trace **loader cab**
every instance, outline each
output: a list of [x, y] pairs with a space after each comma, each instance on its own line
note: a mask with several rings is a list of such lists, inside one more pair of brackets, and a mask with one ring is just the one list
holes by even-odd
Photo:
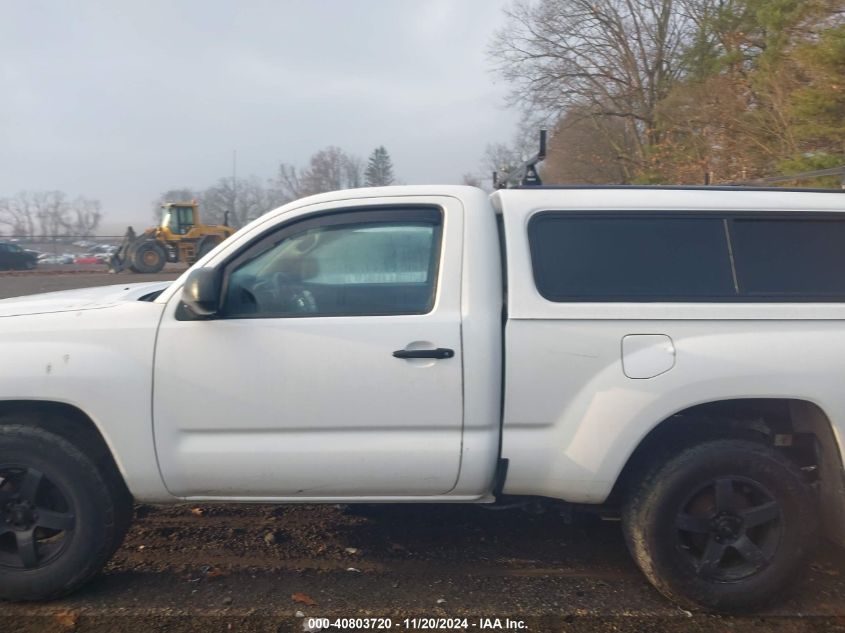
[[169, 230], [173, 235], [186, 235], [196, 224], [196, 203], [167, 203], [162, 206], [161, 222], [160, 228]]

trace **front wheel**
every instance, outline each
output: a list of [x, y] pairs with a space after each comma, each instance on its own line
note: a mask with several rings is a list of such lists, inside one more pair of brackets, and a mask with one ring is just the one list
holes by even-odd
[[164, 247], [154, 240], [146, 240], [137, 245], [132, 252], [131, 256], [132, 266], [132, 270], [142, 273], [158, 273], [163, 269], [167, 260], [167, 255]]
[[16, 425], [0, 426], [0, 599], [17, 601], [53, 599], [70, 592], [82, 585], [100, 569], [114, 550], [121, 535], [113, 490], [93, 463], [77, 447], [58, 436], [38, 428]]
[[774, 449], [751, 441], [718, 440], [698, 445], [683, 451], [667, 463], [647, 474], [630, 496], [623, 514], [623, 526], [628, 546], [638, 566], [657, 589], [675, 602], [723, 612], [751, 609], [773, 601], [799, 576], [817, 539], [818, 515], [814, 491], [795, 464]]

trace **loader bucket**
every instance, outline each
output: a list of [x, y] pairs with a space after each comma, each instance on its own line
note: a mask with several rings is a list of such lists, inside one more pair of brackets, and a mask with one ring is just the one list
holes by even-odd
[[136, 235], [134, 229], [129, 226], [119, 247], [111, 256], [109, 260], [109, 273], [118, 273], [125, 269], [130, 246], [136, 241]]

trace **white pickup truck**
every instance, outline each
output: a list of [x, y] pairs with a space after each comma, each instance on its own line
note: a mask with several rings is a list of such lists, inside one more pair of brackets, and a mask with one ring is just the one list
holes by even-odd
[[0, 597], [13, 600], [49, 599], [75, 589], [97, 572], [119, 545], [132, 519], [132, 499], [145, 502], [411, 502], [498, 503], [543, 497], [620, 514], [630, 551], [650, 582], [673, 600], [717, 610], [749, 609], [775, 597], [794, 579], [822, 534], [845, 542], [845, 485], [842, 456], [845, 420], [845, 195], [836, 192], [702, 188], [525, 188], [486, 193], [468, 186], [408, 186], [344, 191], [299, 200], [265, 214], [224, 242], [176, 281], [69, 291], [0, 301]]

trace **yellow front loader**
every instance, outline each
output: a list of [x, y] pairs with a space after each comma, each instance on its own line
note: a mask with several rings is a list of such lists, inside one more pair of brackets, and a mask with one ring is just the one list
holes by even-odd
[[122, 243], [110, 260], [110, 272], [119, 272], [127, 268], [133, 272], [144, 273], [156, 273], [161, 271], [167, 262], [182, 262], [191, 265], [236, 231], [227, 225], [207, 225], [202, 223], [197, 202], [170, 202], [162, 205], [161, 221], [159, 226], [149, 228], [138, 236], [130, 226]]

